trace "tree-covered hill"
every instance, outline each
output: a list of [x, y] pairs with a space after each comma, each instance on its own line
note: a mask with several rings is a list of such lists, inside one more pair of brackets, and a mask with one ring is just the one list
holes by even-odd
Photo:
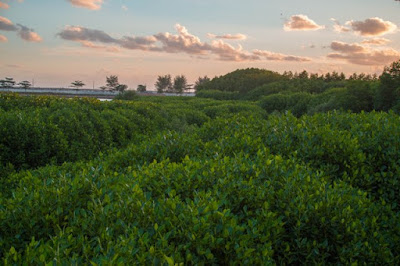
[[223, 76], [213, 78], [210, 82], [205, 83], [198, 87], [197, 91], [208, 90], [218, 90], [222, 91], [233, 92], [246, 93], [262, 85], [278, 81], [284, 80], [287, 78], [282, 75], [276, 72], [271, 71], [262, 69], [252, 68], [245, 69], [239, 69]]

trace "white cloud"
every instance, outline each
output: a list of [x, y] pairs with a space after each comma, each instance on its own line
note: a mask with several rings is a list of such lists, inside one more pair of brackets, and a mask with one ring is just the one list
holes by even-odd
[[298, 15], [294, 15], [290, 17], [289, 21], [287, 21], [284, 25], [284, 30], [287, 31], [308, 31], [324, 29], [325, 27], [326, 26], [321, 26], [309, 18], [305, 15], [300, 14]]

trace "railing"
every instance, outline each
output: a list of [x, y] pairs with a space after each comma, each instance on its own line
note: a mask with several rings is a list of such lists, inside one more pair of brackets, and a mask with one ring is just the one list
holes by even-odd
[[[119, 92], [111, 91], [105, 91], [97, 89], [83, 89], [61, 88], [43, 88], [39, 87], [21, 88], [13, 88], [0, 88], [0, 92], [9, 92], [29, 94], [45, 94], [68, 95], [74, 95], [97, 96], [107, 96], [111, 97], [119, 94]], [[147, 96], [186, 96], [191, 97], [195, 96], [195, 93], [158, 93], [155, 91], [148, 91], [144, 92], [136, 92], [140, 95]]]

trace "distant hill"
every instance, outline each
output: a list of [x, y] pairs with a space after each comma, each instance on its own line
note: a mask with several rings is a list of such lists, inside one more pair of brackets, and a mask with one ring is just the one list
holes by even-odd
[[233, 92], [246, 93], [262, 85], [274, 82], [283, 80], [288, 79], [279, 73], [263, 69], [253, 68], [248, 68], [246, 69], [239, 69], [223, 76], [213, 78], [211, 81], [206, 83], [199, 86], [198, 91], [205, 90], [217, 90], [222, 91]]

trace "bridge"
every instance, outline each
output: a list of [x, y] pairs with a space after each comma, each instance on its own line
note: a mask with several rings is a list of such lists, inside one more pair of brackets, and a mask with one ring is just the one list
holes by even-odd
[[[119, 92], [109, 91], [105, 91], [97, 89], [82, 89], [60, 88], [42, 88], [38, 87], [22, 88], [18, 88], [10, 87], [8, 88], [0, 88], [0, 93], [17, 93], [23, 95], [49, 95], [65, 97], [91, 97], [103, 99], [112, 99], [119, 94]], [[154, 91], [148, 91], [144, 92], [137, 92], [138, 95], [145, 96], [195, 96], [195, 93], [158, 93]]]

